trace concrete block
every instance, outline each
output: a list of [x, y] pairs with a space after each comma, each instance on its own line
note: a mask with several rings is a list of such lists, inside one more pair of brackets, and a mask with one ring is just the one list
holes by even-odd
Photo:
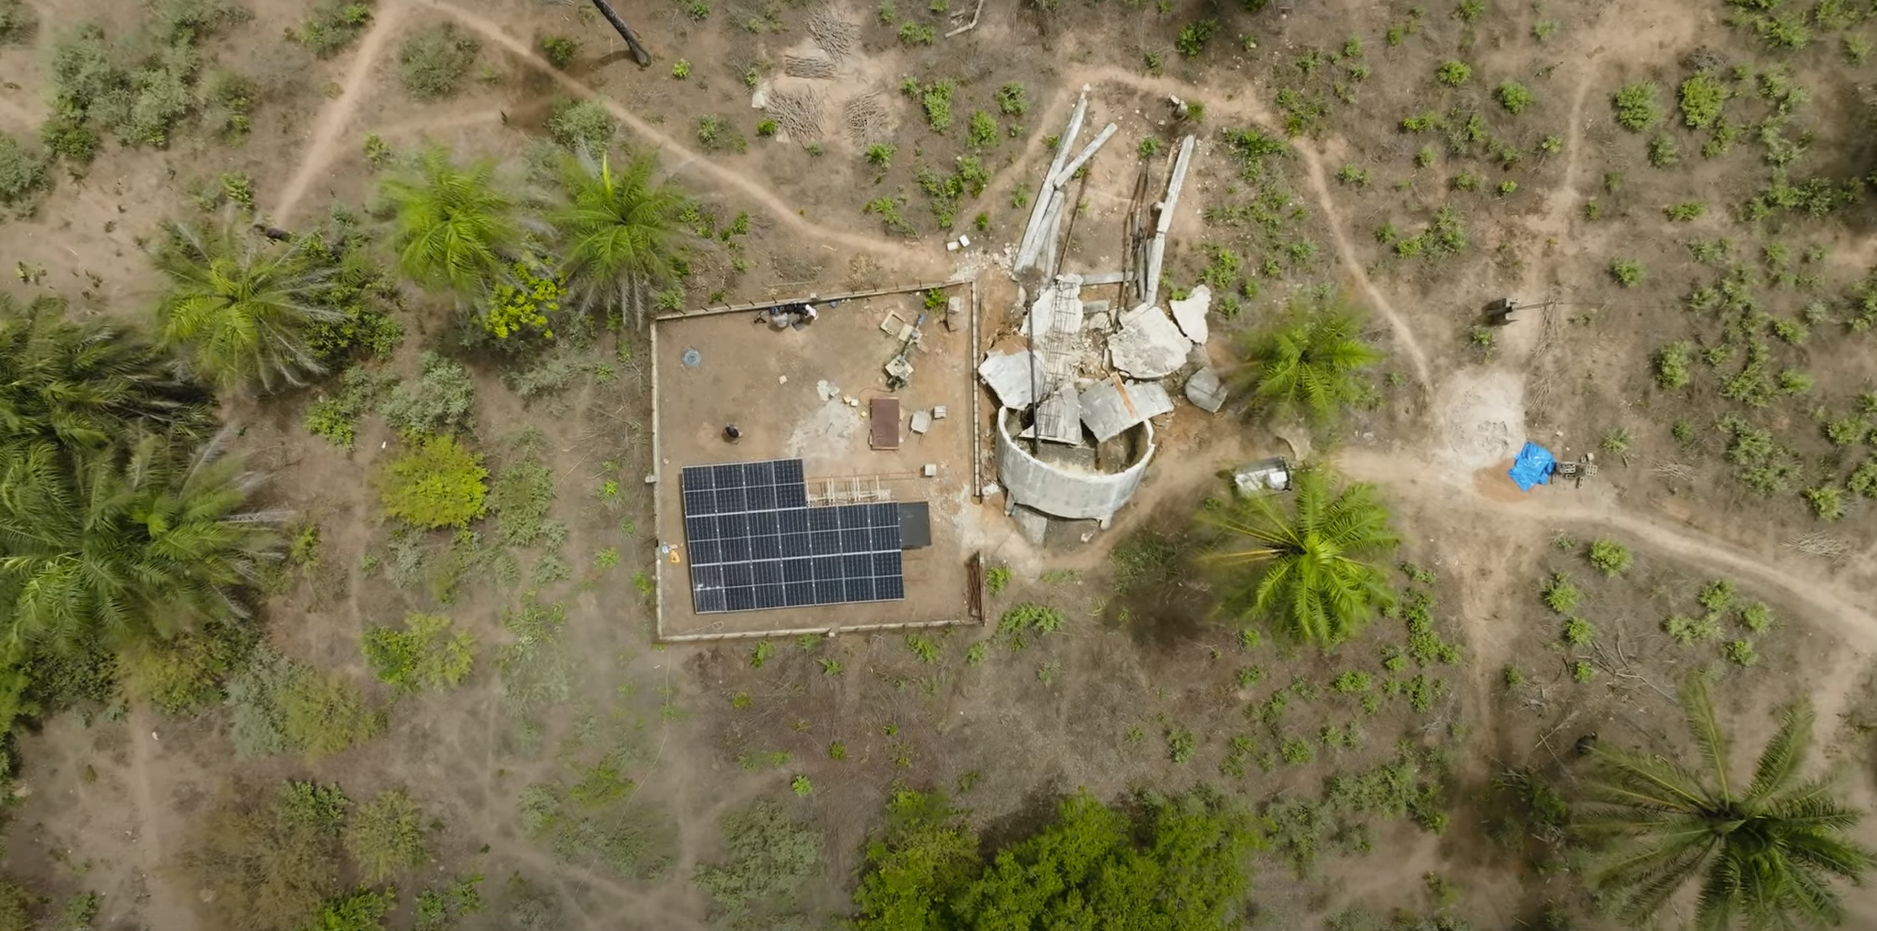
[[1202, 368], [1194, 373], [1187, 381], [1185, 387], [1185, 394], [1188, 400], [1200, 409], [1215, 413], [1222, 408], [1228, 395], [1227, 388], [1217, 372], [1209, 368]]
[[1182, 332], [1196, 344], [1203, 344], [1210, 338], [1207, 318], [1212, 296], [1208, 285], [1200, 284], [1193, 289], [1187, 298], [1170, 302], [1172, 316]]
[[925, 434], [930, 430], [932, 423], [932, 418], [929, 412], [921, 410], [912, 413], [910, 425], [911, 431], [916, 434]]
[[1128, 376], [1143, 380], [1157, 379], [1172, 373], [1184, 364], [1191, 342], [1165, 313], [1156, 308], [1150, 308], [1125, 324], [1108, 342], [1112, 365]]

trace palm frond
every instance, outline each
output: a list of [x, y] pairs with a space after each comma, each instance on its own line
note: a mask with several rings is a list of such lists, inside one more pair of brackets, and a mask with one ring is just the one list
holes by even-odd
[[1703, 758], [1717, 781], [1719, 795], [1724, 798], [1734, 798], [1728, 771], [1729, 766], [1727, 742], [1715, 714], [1705, 681], [1701, 676], [1696, 675], [1683, 678], [1680, 691], [1681, 702], [1688, 725]]
[[1763, 751], [1757, 762], [1754, 776], [1745, 797], [1750, 800], [1764, 799], [1781, 791], [1802, 765], [1813, 736], [1814, 719], [1809, 703], [1796, 702], [1782, 711], [1780, 726]]

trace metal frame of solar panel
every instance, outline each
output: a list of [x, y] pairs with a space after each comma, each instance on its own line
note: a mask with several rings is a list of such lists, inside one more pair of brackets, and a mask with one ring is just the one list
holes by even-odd
[[694, 611], [700, 614], [903, 600], [905, 595], [898, 503], [808, 507], [802, 460], [788, 459], [685, 467], [680, 483]]

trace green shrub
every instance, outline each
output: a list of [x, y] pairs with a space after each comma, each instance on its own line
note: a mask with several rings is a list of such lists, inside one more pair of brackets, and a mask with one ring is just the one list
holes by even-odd
[[1563, 629], [1562, 636], [1565, 643], [1572, 646], [1587, 646], [1594, 640], [1595, 632], [1593, 625], [1583, 618], [1572, 617], [1567, 619]]
[[1496, 91], [1496, 97], [1503, 107], [1509, 112], [1515, 115], [1520, 113], [1534, 102], [1535, 98], [1531, 91], [1522, 84], [1516, 81], [1508, 80], [1500, 85]]
[[0, 203], [11, 206], [22, 204], [47, 187], [47, 176], [44, 156], [29, 150], [10, 134], [0, 134]]
[[902, 82], [901, 88], [918, 102], [925, 114], [928, 125], [932, 131], [942, 133], [948, 129], [952, 121], [951, 105], [956, 89], [956, 83], [950, 80], [940, 80], [924, 84], [911, 77]]
[[71, 117], [55, 113], [41, 125], [41, 143], [51, 156], [79, 164], [88, 164], [95, 155], [101, 140], [96, 130]]
[[462, 684], [472, 670], [475, 644], [475, 636], [467, 631], [453, 631], [450, 619], [440, 615], [414, 613], [405, 617], [403, 629], [384, 627], [368, 627], [362, 641], [363, 651], [377, 678], [401, 694], [422, 690], [445, 691]]
[[1805, 490], [1801, 493], [1817, 518], [1830, 522], [1839, 520], [1844, 514], [1843, 496], [1839, 488], [1831, 485], [1824, 485]]
[[906, 22], [899, 27], [897, 35], [901, 43], [914, 46], [931, 45], [935, 42], [937, 35], [935, 27], [929, 24]]
[[1725, 646], [1723, 652], [1728, 661], [1743, 667], [1749, 667], [1757, 664], [1759, 658], [1753, 644], [1745, 638], [1728, 642]]
[[361, 35], [371, 20], [370, 4], [366, 2], [347, 2], [343, 0], [328, 0], [307, 13], [297, 34], [298, 42], [318, 57], [325, 58], [347, 47]]
[[1645, 271], [1643, 266], [1635, 260], [1625, 259], [1613, 262], [1610, 272], [1615, 281], [1624, 288], [1633, 287], [1644, 279]]
[[1012, 571], [1008, 566], [998, 565], [987, 570], [985, 576], [985, 582], [988, 592], [993, 596], [1001, 595], [1008, 585], [1012, 578]]
[[1690, 359], [1693, 349], [1692, 345], [1686, 341], [1678, 341], [1661, 347], [1656, 353], [1653, 361], [1655, 378], [1658, 386], [1666, 390], [1674, 390], [1686, 386], [1691, 380]]
[[1712, 125], [1719, 119], [1725, 102], [1732, 94], [1727, 85], [1712, 75], [1709, 71], [1703, 70], [1683, 81], [1678, 90], [1679, 107], [1686, 127], [1701, 130]]
[[699, 118], [697, 133], [698, 142], [707, 152], [733, 151], [740, 152], [747, 150], [747, 142], [729, 121], [717, 114], [707, 114]]
[[1678, 643], [1684, 646], [1703, 641], [1717, 639], [1721, 636], [1722, 630], [1717, 620], [1711, 615], [1700, 618], [1692, 618], [1682, 615], [1674, 615], [1665, 619], [1663, 626], [1666, 633]]
[[462, 446], [452, 436], [428, 436], [417, 441], [417, 445], [390, 460], [374, 477], [386, 514], [419, 528], [463, 527], [484, 514], [488, 472], [479, 455]]
[[1000, 114], [1013, 117], [1021, 116], [1027, 111], [1027, 104], [1024, 85], [1017, 82], [1009, 82], [1001, 86], [996, 93], [995, 98]]
[[1654, 126], [1661, 118], [1660, 106], [1658, 101], [1659, 87], [1651, 82], [1635, 82], [1623, 86], [1615, 96], [1614, 103], [1617, 123], [1629, 130], [1639, 132]]
[[1554, 572], [1542, 588], [1542, 598], [1549, 608], [1560, 615], [1568, 615], [1581, 602], [1582, 593], [1563, 572]]
[[401, 789], [388, 789], [358, 807], [344, 831], [344, 845], [365, 882], [372, 884], [383, 883], [402, 871], [423, 865], [430, 858], [425, 845], [425, 820], [423, 810]]
[[1847, 487], [1853, 492], [1865, 498], [1877, 498], [1877, 459], [1868, 459], [1856, 468], [1847, 479]]
[[267, 649], [257, 649], [250, 655], [245, 665], [226, 683], [226, 701], [232, 710], [230, 717], [230, 738], [238, 759], [286, 752], [294, 748], [285, 733], [282, 699], [288, 688], [306, 672], [305, 667]]
[[[32, 8], [26, 4], [24, 0], [0, 0], [0, 45], [24, 44], [33, 38], [37, 31], [39, 25], [37, 17]], [[0, 929], [6, 928], [5, 922], [0, 922]]]
[[1596, 676], [1596, 669], [1591, 663], [1585, 660], [1574, 660], [1569, 665], [1569, 671], [1573, 681], [1584, 683], [1593, 680]]
[[357, 422], [396, 382], [395, 376], [374, 372], [361, 367], [352, 367], [343, 374], [341, 391], [335, 396], [319, 396], [308, 405], [303, 423], [309, 432], [347, 450], [355, 448]]
[[194, 713], [222, 699], [222, 683], [253, 648], [255, 633], [250, 626], [214, 623], [197, 632], [186, 632], [168, 640], [157, 641], [122, 653], [117, 664], [125, 693], [132, 700], [149, 702], [167, 715], [180, 716]]
[[1763, 632], [1771, 627], [1773, 618], [1770, 608], [1764, 602], [1754, 601], [1743, 606], [1741, 612], [1741, 622], [1748, 630], [1756, 633]]
[[884, 170], [888, 168], [896, 150], [895, 146], [879, 143], [875, 143], [868, 146], [864, 154], [866, 161], [877, 168]]
[[994, 145], [998, 139], [998, 126], [994, 118], [984, 111], [974, 111], [968, 122], [967, 131], [967, 145], [979, 148]]
[[469, 73], [481, 49], [480, 42], [464, 33], [453, 24], [445, 23], [422, 30], [405, 41], [398, 54], [398, 72], [401, 81], [412, 97], [423, 101], [445, 98], [454, 94], [460, 81]]
[[404, 383], [386, 397], [379, 410], [380, 415], [406, 439], [415, 439], [430, 435], [468, 429], [473, 419], [474, 387], [468, 372], [464, 367], [440, 355], [427, 351], [420, 356], [421, 374], [416, 380]]
[[323, 903], [311, 927], [315, 931], [384, 931], [383, 918], [398, 901], [395, 891], [377, 891], [362, 889], [351, 894], [330, 899]]
[[1705, 213], [1705, 204], [1698, 201], [1691, 201], [1678, 203], [1664, 208], [1664, 214], [1667, 219], [1673, 222], [1687, 222], [1698, 218]]
[[1184, 57], [1191, 58], [1200, 55], [1205, 46], [1217, 33], [1219, 26], [1218, 20], [1209, 18], [1189, 24], [1181, 29], [1175, 41], [1176, 50]]
[[572, 65], [578, 54], [579, 42], [568, 37], [556, 35], [545, 35], [540, 38], [539, 46], [544, 56], [554, 68], [565, 71]]
[[720, 824], [728, 850], [725, 862], [700, 864], [694, 880], [710, 897], [713, 907], [712, 926], [739, 929], [777, 927], [799, 889], [819, 868], [823, 849], [822, 836], [808, 824], [789, 817], [780, 806], [764, 801], [725, 817]]
[[1633, 558], [1631, 552], [1621, 544], [1607, 539], [1600, 539], [1591, 543], [1588, 550], [1588, 559], [1595, 566], [1609, 575], [1618, 575], [1627, 571], [1632, 564]]
[[608, 150], [618, 128], [617, 120], [602, 104], [593, 100], [572, 100], [560, 99], [553, 104], [545, 125], [550, 137], [558, 144], [572, 151], [578, 151], [583, 148], [597, 158]]
[[1648, 160], [1652, 166], [1662, 170], [1679, 164], [1680, 157], [1678, 145], [1672, 137], [1665, 133], [1658, 133], [1650, 139], [1647, 148]]
[[1456, 60], [1446, 60], [1438, 68], [1436, 74], [1437, 81], [1444, 86], [1457, 87], [1467, 82], [1471, 76], [1471, 68], [1463, 62]]
[[377, 736], [385, 729], [384, 713], [369, 707], [362, 692], [342, 673], [305, 670], [280, 693], [281, 730], [290, 747], [301, 752], [310, 760], [319, 760]]

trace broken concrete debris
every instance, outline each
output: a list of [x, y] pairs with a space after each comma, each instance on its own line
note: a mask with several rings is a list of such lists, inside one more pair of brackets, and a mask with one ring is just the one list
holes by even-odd
[[1201, 368], [1188, 379], [1185, 386], [1185, 394], [1188, 400], [1197, 407], [1210, 413], [1216, 413], [1222, 408], [1227, 397], [1227, 388], [1217, 372], [1210, 368]]
[[1173, 373], [1184, 365], [1191, 343], [1175, 324], [1156, 306], [1134, 317], [1109, 339], [1108, 347], [1112, 366], [1128, 376], [1143, 380], [1157, 379]]
[[1211, 298], [1209, 286], [1202, 283], [1193, 289], [1187, 298], [1170, 301], [1171, 314], [1182, 332], [1195, 344], [1203, 344], [1209, 339], [1209, 329], [1207, 319]]
[[1122, 382], [1118, 378], [1097, 382], [1081, 393], [1079, 400], [1081, 421], [1099, 442], [1105, 442], [1146, 419], [1173, 411], [1174, 405], [1165, 389], [1156, 382]]
[[1047, 390], [1041, 359], [1028, 349], [1014, 353], [989, 355], [979, 367], [979, 374], [996, 395], [1001, 406], [1009, 408], [1027, 408], [1039, 398], [1044, 396]]

